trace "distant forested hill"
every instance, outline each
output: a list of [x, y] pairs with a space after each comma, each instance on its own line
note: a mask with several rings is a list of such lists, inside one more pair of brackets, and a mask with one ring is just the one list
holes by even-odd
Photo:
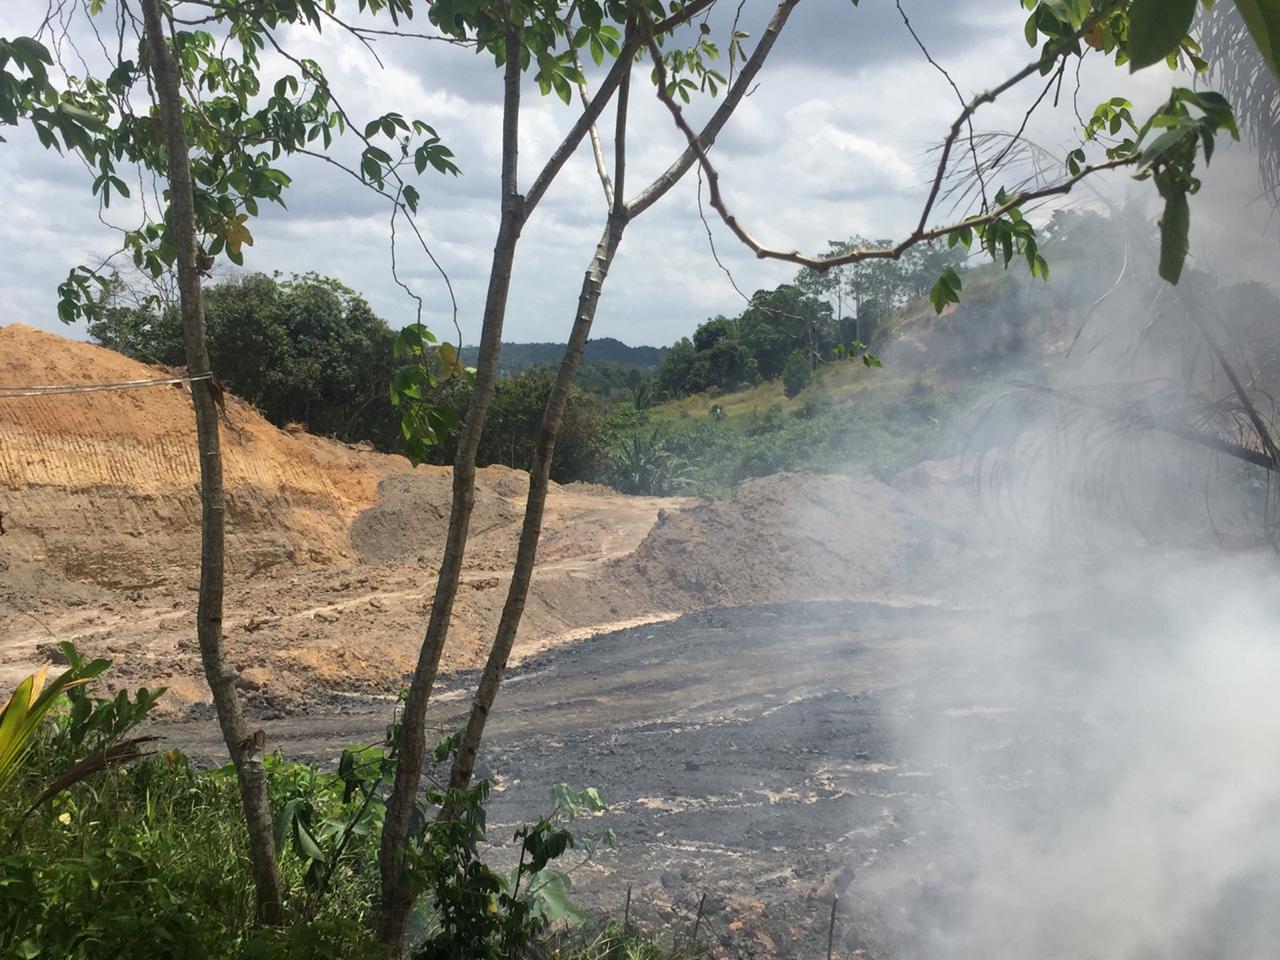
[[[607, 337], [588, 341], [584, 360], [589, 363], [610, 363], [643, 369], [655, 369], [660, 366], [667, 351], [665, 347], [640, 346], [632, 347], [616, 339]], [[500, 374], [513, 375], [534, 367], [558, 367], [565, 348], [563, 343], [542, 342], [538, 343], [503, 343], [500, 355]], [[478, 346], [463, 347], [461, 358], [466, 365], [474, 365], [478, 354]]]

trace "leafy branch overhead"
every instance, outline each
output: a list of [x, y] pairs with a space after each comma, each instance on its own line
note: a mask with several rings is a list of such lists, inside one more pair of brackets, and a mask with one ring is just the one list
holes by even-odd
[[[1187, 198], [1198, 189], [1197, 164], [1211, 162], [1217, 136], [1224, 131], [1236, 140], [1240, 136], [1229, 102], [1219, 94], [1175, 86], [1168, 101], [1137, 127], [1129, 101], [1115, 96], [1099, 105], [1081, 132], [1081, 143], [1066, 154], [1063, 177], [986, 192], [986, 178], [1000, 173], [1012, 143], [984, 165], [973, 146], [974, 168], [958, 173], [951, 159], [964, 130], [971, 130], [974, 114], [1033, 76], [1060, 77], [1068, 62], [1099, 52], [1132, 71], [1161, 62], [1201, 74], [1208, 69], [1192, 30], [1198, 0], [1023, 0], [1029, 15], [1024, 29], [1028, 45], [1039, 50], [1038, 57], [998, 85], [968, 99], [947, 133], [915, 229], [900, 241], [812, 255], [767, 245], [754, 237], [727, 206], [720, 189], [720, 174], [697, 143], [676, 99], [681, 88], [669, 78], [667, 59], [651, 51], [659, 97], [696, 153], [708, 186], [711, 205], [731, 232], [758, 257], [794, 263], [817, 272], [872, 260], [897, 260], [916, 245], [941, 238], [970, 250], [975, 242], [994, 260], [1008, 266], [1017, 255], [1026, 259], [1031, 275], [1048, 279], [1050, 266], [1039, 252], [1035, 227], [1026, 217], [1035, 204], [1068, 194], [1083, 180], [1104, 172], [1128, 168], [1138, 180], [1152, 180], [1166, 206], [1160, 221], [1162, 241], [1161, 276], [1176, 284], [1189, 249], [1190, 210]], [[957, 223], [930, 225], [945, 185], [957, 176], [972, 177], [983, 185], [981, 207]], [[1273, 50], [1280, 37], [1280, 0], [1243, 0], [1238, 4], [1257, 45], [1274, 68]], [[959, 300], [959, 276], [943, 274], [933, 289], [931, 298], [937, 311]]]
[[[183, 125], [191, 147], [196, 217], [204, 255], [244, 264], [244, 247], [254, 244], [250, 224], [265, 203], [283, 206], [291, 178], [279, 165], [287, 157], [332, 150], [336, 140], [350, 130], [363, 145], [355, 174], [382, 193], [390, 181], [399, 186], [409, 211], [416, 209], [420, 191], [402, 180], [397, 169], [411, 157], [417, 172], [459, 173], [450, 152], [431, 125], [390, 112], [358, 127], [334, 94], [319, 62], [290, 55], [276, 36], [284, 27], [309, 25], [317, 30], [333, 19], [334, 3], [312, 0], [251, 5], [217, 0], [200, 6], [211, 29], [179, 29], [179, 18], [172, 18], [172, 43], [184, 90]], [[92, 192], [106, 209], [115, 197], [130, 198], [131, 167], [158, 176], [165, 171], [159, 120], [146, 87], [149, 55], [140, 42], [128, 55], [127, 8], [122, 8], [119, 23], [120, 58], [105, 77], [66, 75], [57, 86], [50, 72], [55, 62], [47, 45], [32, 36], [0, 40], [0, 125], [27, 121], [47, 149], [77, 153], [93, 173]], [[138, 268], [155, 278], [174, 267], [176, 250], [166, 214], [148, 216], [145, 205], [140, 224], [124, 231], [122, 247]], [[59, 317], [65, 322], [98, 318], [108, 278], [99, 270], [83, 266], [73, 269], [59, 288]], [[399, 18], [413, 14], [408, 0], [374, 0], [361, 6]], [[264, 53], [285, 64], [274, 76], [267, 76]], [[89, 9], [97, 15], [106, 4], [98, 0]]]

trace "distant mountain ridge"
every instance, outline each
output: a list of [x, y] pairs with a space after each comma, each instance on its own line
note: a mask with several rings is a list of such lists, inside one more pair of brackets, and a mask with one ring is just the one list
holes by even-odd
[[[605, 337], [588, 341], [584, 359], [586, 363], [610, 363], [643, 369], [655, 369], [661, 364], [668, 347], [630, 346], [614, 338]], [[503, 342], [499, 359], [499, 372], [503, 375], [513, 375], [534, 367], [557, 367], [565, 350], [565, 344], [548, 342], [522, 343]], [[466, 365], [474, 365], [478, 355], [478, 346], [463, 346], [461, 358]]]

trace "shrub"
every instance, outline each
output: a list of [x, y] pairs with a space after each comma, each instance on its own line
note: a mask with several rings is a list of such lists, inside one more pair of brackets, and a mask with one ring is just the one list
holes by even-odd
[[[199, 772], [177, 751], [95, 771], [93, 779], [82, 778], [22, 819], [33, 798], [74, 756], [122, 742], [159, 696], [159, 690], [99, 699], [82, 682], [106, 668], [106, 661], [85, 662], [67, 645], [74, 688], [64, 683], [0, 799], [0, 823], [21, 825], [0, 853], [0, 956], [37, 960], [85, 960], [171, 958], [185, 960], [387, 960], [369, 930], [378, 883], [376, 856], [383, 810], [383, 788], [395, 771], [387, 745], [344, 751], [336, 774], [271, 755], [266, 762], [288, 925], [274, 930], [257, 927], [237, 782], [231, 765]], [[612, 843], [611, 831], [598, 840], [574, 836], [568, 825], [576, 817], [605, 810], [596, 790], [554, 789], [552, 813], [514, 833], [521, 852], [512, 873], [498, 873], [481, 857], [489, 782], [481, 780], [467, 789], [428, 793], [428, 804], [450, 807], [458, 816], [441, 822], [424, 806], [412, 868], [421, 889], [418, 957], [480, 960], [520, 954], [556, 921], [583, 918], [569, 900], [571, 882], [554, 864], [576, 846], [589, 858], [600, 841]], [[456, 739], [443, 740], [433, 759], [445, 762]], [[28, 702], [35, 684], [23, 681]]]
[[785, 395], [789, 398], [794, 397], [804, 390], [811, 380], [812, 372], [805, 354], [801, 350], [797, 349], [791, 352], [781, 374]]

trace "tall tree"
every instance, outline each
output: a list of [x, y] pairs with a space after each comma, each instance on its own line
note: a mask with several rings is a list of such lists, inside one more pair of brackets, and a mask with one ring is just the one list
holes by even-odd
[[[291, 55], [274, 32], [289, 25], [332, 26], [362, 39], [358, 30], [335, 16], [331, 0], [271, 0], [253, 5], [231, 0], [192, 0], [191, 17], [173, 15], [182, 0], [144, 0], [141, 21], [132, 5], [119, 1], [111, 11], [117, 35], [114, 55], [104, 42], [104, 76], [65, 77], [61, 88], [50, 77], [55, 58], [36, 37], [0, 38], [0, 124], [27, 121], [45, 148], [74, 151], [86, 162], [102, 214], [114, 196], [128, 197], [127, 165], [165, 177], [171, 187], [159, 218], [144, 204], [139, 226], [123, 229], [122, 250], [145, 275], [157, 280], [176, 269], [199, 443], [203, 511], [200, 598], [196, 629], [214, 704], [241, 787], [260, 919], [276, 924], [282, 915], [263, 772], [264, 734], [247, 728], [235, 690], [235, 672], [222, 653], [223, 527], [225, 521], [217, 427], [221, 387], [211, 379], [202, 319], [200, 273], [222, 255], [239, 266], [253, 238], [248, 225], [263, 203], [280, 203], [291, 180], [277, 165], [282, 155], [321, 155], [391, 203], [393, 215], [411, 222], [419, 194], [399, 173], [403, 164], [455, 173], [449, 152], [429, 126], [392, 112], [358, 125], [335, 97], [318, 62]], [[75, 267], [59, 287], [58, 314], [63, 321], [100, 320], [110, 305], [111, 257], [105, 265]], [[363, 145], [358, 170], [322, 153], [334, 144], [334, 130], [350, 130]], [[39, 32], [50, 32], [56, 49], [81, 7], [73, 6], [46, 18]], [[411, 14], [411, 0], [367, 0], [368, 13]], [[274, 79], [266, 75], [260, 53], [269, 48], [279, 55]], [[108, 9], [105, 0], [82, 5], [91, 18]], [[134, 107], [151, 103], [153, 89], [159, 112], [138, 114]], [[375, 141], [388, 139], [401, 156], [394, 158]], [[179, 25], [218, 25], [223, 35]], [[135, 35], [139, 41], [136, 58], [128, 55]]]
[[212, 693], [223, 738], [235, 768], [248, 829], [251, 867], [257, 899], [258, 916], [265, 924], [280, 924], [283, 915], [264, 762], [265, 736], [262, 730], [252, 731], [244, 717], [235, 682], [237, 674], [225, 655], [222, 631], [224, 580], [225, 514], [218, 413], [223, 404], [222, 389], [211, 376], [201, 302], [201, 278], [197, 255], [197, 231], [189, 149], [184, 125], [179, 73], [166, 39], [161, 0], [142, 0], [149, 65], [154, 81], [168, 171], [169, 226], [176, 257], [181, 312], [199, 452], [202, 509], [199, 596], [197, 614], [197, 634], [205, 676]]
[[[454, 493], [447, 541], [426, 637], [406, 702], [396, 772], [381, 843], [382, 897], [378, 926], [379, 939], [393, 948], [400, 943], [415, 892], [404, 870], [404, 851], [425, 749], [425, 712], [447, 635], [474, 496], [475, 455], [493, 387], [482, 390], [481, 377], [490, 382], [496, 373], [506, 297], [519, 229], [563, 162], [557, 150], [521, 204], [516, 184], [516, 147], [519, 119], [519, 71], [511, 63], [517, 56], [521, 30], [534, 30], [537, 24], [513, 24], [518, 8], [508, 6], [504, 39], [503, 212], [477, 362], [477, 386], [470, 402], [454, 467]], [[469, 784], [485, 725], [512, 650], [532, 578], [555, 445], [563, 420], [565, 407], [585, 349], [603, 285], [627, 225], [661, 199], [694, 164], [695, 150], [689, 148], [631, 202], [624, 201], [629, 88], [634, 54], [644, 45], [661, 60], [658, 42], [707, 5], [696, 0], [656, 23], [645, 7], [620, 5], [625, 30], [620, 55], [580, 117], [561, 149], [574, 149], [615, 94], [615, 161], [612, 180], [598, 158], [600, 177], [608, 204], [603, 231], [583, 279], [569, 341], [541, 423], [530, 472], [531, 481], [512, 580], [496, 634], [451, 771], [451, 786]], [[700, 149], [708, 149], [748, 90], [798, 0], [782, 0], [754, 52], [697, 139]], [[516, 198], [509, 208], [517, 218], [507, 230], [508, 196]], [[695, 58], [680, 56], [681, 64], [697, 64]]]
[[[691, 146], [631, 202], [622, 201], [626, 169], [628, 86], [625, 79], [619, 94], [615, 132], [615, 169], [613, 181], [613, 201], [594, 255], [585, 272], [573, 325], [554, 391], [544, 413], [530, 473], [531, 481], [513, 575], [497, 632], [451, 770], [450, 787], [464, 787], [470, 782], [483, 733], [513, 648], [533, 574], [549, 482], [550, 466], [569, 393], [583, 354], [607, 275], [627, 225], [664, 197], [695, 163], [695, 150]], [[716, 111], [697, 136], [697, 149], [709, 150], [755, 80], [799, 0], [780, 0], [765, 31]], [[647, 12], [641, 12], [642, 27], [651, 53], [661, 65], [662, 60]]]

